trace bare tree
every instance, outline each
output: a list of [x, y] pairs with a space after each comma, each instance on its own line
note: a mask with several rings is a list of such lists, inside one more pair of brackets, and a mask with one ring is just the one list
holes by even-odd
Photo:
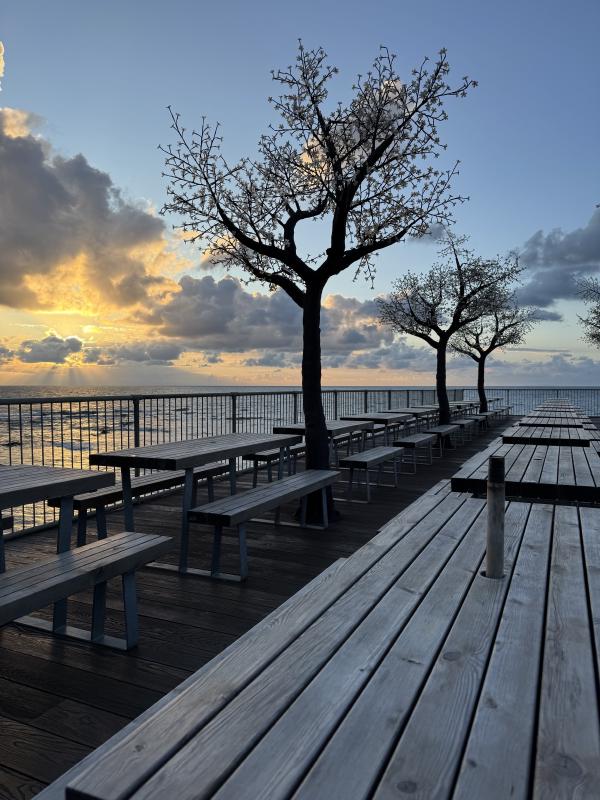
[[587, 316], [578, 316], [584, 331], [584, 339], [596, 347], [600, 347], [600, 281], [596, 278], [582, 278], [578, 283], [579, 294], [585, 303], [589, 305]]
[[519, 345], [540, 319], [536, 317], [534, 309], [527, 307], [519, 307], [513, 294], [508, 300], [505, 306], [497, 309], [485, 317], [461, 329], [451, 340], [451, 346], [454, 351], [470, 357], [477, 363], [477, 385], [481, 412], [486, 412], [488, 408], [485, 386], [485, 367], [488, 356], [493, 352], [511, 345]]
[[478, 257], [465, 247], [466, 238], [447, 234], [440, 250], [440, 260], [424, 275], [409, 272], [393, 283], [393, 290], [387, 299], [378, 299], [381, 322], [390, 326], [400, 334], [409, 334], [423, 340], [436, 351], [436, 384], [438, 399], [440, 424], [446, 424], [451, 420], [446, 381], [447, 353], [450, 341], [458, 332], [505, 304], [511, 285], [522, 271], [517, 259], [512, 255], [502, 260], [497, 258], [489, 260]]
[[[294, 66], [272, 73], [283, 94], [269, 100], [282, 119], [258, 143], [257, 155], [230, 164], [223, 154], [219, 126], [211, 127], [204, 118], [198, 131], [186, 132], [178, 114], [171, 112], [177, 144], [165, 148], [169, 198], [163, 209], [184, 217], [181, 226], [188, 238], [210, 248], [213, 258], [228, 268], [242, 267], [248, 278], [285, 291], [303, 310], [303, 343], [302, 376], [308, 468], [328, 467], [328, 448], [321, 394], [320, 318], [322, 293], [329, 279], [350, 268], [372, 280], [375, 254], [409, 236], [422, 237], [432, 225], [448, 221], [453, 204], [463, 199], [450, 191], [457, 164], [443, 172], [431, 163], [443, 148], [437, 128], [447, 117], [443, 106], [448, 97], [463, 96], [476, 83], [465, 77], [452, 88], [447, 81], [449, 67], [445, 49], [431, 66], [427, 59], [412, 74], [410, 82], [403, 83], [396, 72], [395, 57], [383, 48], [369, 72], [356, 78], [348, 104], [328, 102], [328, 85], [338, 70], [328, 64], [323, 49], [309, 50], [300, 45]], [[326, 226], [328, 244], [323, 253], [299, 254], [298, 224], [316, 221]]]

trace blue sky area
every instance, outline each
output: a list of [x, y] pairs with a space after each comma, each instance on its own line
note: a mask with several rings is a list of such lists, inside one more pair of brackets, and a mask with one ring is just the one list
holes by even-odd
[[[190, 128], [203, 116], [222, 122], [225, 151], [232, 159], [251, 151], [273, 114], [265, 98], [273, 91], [269, 70], [291, 64], [299, 36], [307, 47], [323, 46], [340, 71], [331, 94], [346, 101], [354, 75], [367, 70], [382, 43], [398, 54], [399, 73], [407, 75], [425, 57], [446, 46], [454, 80], [466, 74], [480, 82], [467, 98], [448, 102], [449, 121], [441, 129], [446, 164], [462, 161], [454, 187], [471, 199], [456, 210], [457, 232], [470, 234], [472, 248], [489, 257], [518, 247], [529, 260], [527, 299], [563, 315], [563, 322], [544, 323], [528, 340], [532, 348], [549, 351], [526, 356], [546, 365], [547, 381], [596, 383], [599, 376], [597, 354], [581, 341], [575, 314], [583, 309], [573, 295], [573, 277], [600, 271], [600, 161], [598, 154], [600, 123], [598, 51], [600, 4], [593, 0], [569, 2], [386, 2], [246, 2], [66, 1], [5, 0], [0, 9], [0, 37], [6, 53], [0, 105], [42, 117], [36, 133], [53, 152], [71, 158], [80, 152], [91, 166], [105, 173], [130, 203], [146, 202], [156, 210], [164, 203], [163, 159], [156, 145], [173, 141], [166, 105], [173, 105]], [[36, 335], [83, 336], [81, 321], [56, 314], [61, 327], [52, 326], [42, 309], [20, 308], [9, 302], [0, 332], [14, 353], [19, 335], [10, 325], [40, 325]], [[388, 292], [394, 275], [410, 266], [424, 268], [436, 257], [433, 244], [415, 243], [394, 247], [379, 259], [375, 292]], [[342, 275], [330, 289], [365, 302], [374, 296], [368, 285]], [[185, 249], [193, 263], [181, 269], [192, 273], [198, 255]], [[273, 372], [255, 380], [280, 383]], [[94, 332], [96, 341], [108, 342], [107, 332]]]

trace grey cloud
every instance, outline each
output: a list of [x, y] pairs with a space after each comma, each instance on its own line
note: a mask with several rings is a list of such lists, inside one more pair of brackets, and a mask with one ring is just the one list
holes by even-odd
[[0, 303], [15, 307], [35, 307], [40, 303], [25, 281], [26, 275], [46, 275], [63, 262], [83, 254], [90, 279], [115, 304], [125, 306], [144, 298], [148, 284], [156, 280], [147, 275], [144, 264], [128, 254], [130, 248], [160, 239], [164, 231], [164, 222], [125, 200], [107, 173], [94, 169], [82, 155], [66, 158], [52, 155], [49, 143], [38, 137], [28, 136], [10, 137], [4, 133], [4, 111], [0, 110], [0, 215], [2, 219], [0, 230]]
[[548, 309], [539, 308], [535, 308], [534, 315], [537, 320], [544, 321], [563, 321], [563, 315], [559, 312]]
[[81, 351], [83, 346], [82, 341], [76, 337], [69, 337], [65, 338], [55, 335], [50, 335], [40, 340], [29, 340], [22, 342], [20, 347], [15, 354], [22, 362], [29, 363], [41, 363], [46, 362], [60, 364], [65, 363], [68, 356]]
[[181, 344], [167, 341], [148, 344], [144, 342], [135, 342], [127, 344], [111, 346], [103, 348], [99, 347], [87, 347], [83, 358], [86, 362], [104, 366], [128, 363], [134, 363], [161, 366], [171, 366], [184, 350]]
[[[302, 348], [302, 310], [284, 293], [279, 291], [268, 294], [251, 294], [238, 280], [229, 276], [217, 281], [211, 276], [196, 278], [188, 276], [181, 279], [178, 292], [174, 293], [166, 304], [156, 306], [150, 312], [136, 315], [139, 321], [155, 325], [160, 335], [182, 339], [188, 348], [216, 352], [242, 352], [250, 350], [264, 350], [299, 354]], [[335, 295], [330, 297], [322, 311], [322, 348], [324, 356], [336, 353], [347, 354], [358, 349], [379, 347], [383, 343], [391, 343], [393, 336], [389, 330], [381, 328], [377, 323], [377, 309], [373, 300], [364, 301]]]
[[519, 300], [524, 304], [546, 307], [552, 304], [555, 300], [577, 297], [577, 280], [584, 275], [595, 273], [600, 270], [600, 209], [595, 211], [589, 221], [584, 227], [565, 233], [558, 228], [547, 234], [540, 230], [535, 233], [525, 244], [520, 253], [521, 261], [528, 269], [528, 282], [519, 291]]

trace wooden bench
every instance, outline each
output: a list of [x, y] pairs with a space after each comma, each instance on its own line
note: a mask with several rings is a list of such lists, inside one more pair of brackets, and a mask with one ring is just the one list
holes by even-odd
[[[433, 446], [437, 438], [436, 434], [421, 432], [402, 437], [393, 442], [393, 446], [402, 448], [406, 451], [412, 452], [412, 458], [411, 462], [413, 467], [412, 472], [416, 474], [417, 466], [417, 450], [425, 450], [425, 455], [421, 463], [432, 464], [433, 454]], [[401, 462], [404, 463], [404, 456]]]
[[[78, 512], [77, 541], [78, 547], [86, 543], [88, 515], [91, 509], [96, 511], [97, 530], [98, 538], [103, 539], [107, 536], [106, 517], [106, 506], [123, 501], [123, 489], [119, 483], [96, 491], [83, 493], [75, 496], [73, 507]], [[176, 471], [161, 471], [131, 479], [132, 497], [137, 498], [152, 492], [167, 490], [182, 485], [184, 481], [184, 470]], [[209, 503], [214, 499], [213, 478], [228, 473], [230, 468], [227, 464], [214, 463], [194, 468], [195, 491], [200, 480], [206, 479]], [[53, 499], [48, 501], [48, 505], [52, 507], [59, 507], [60, 499]]]
[[339, 466], [349, 468], [348, 489], [348, 499], [351, 499], [354, 473], [355, 469], [365, 469], [366, 496], [367, 502], [371, 500], [371, 488], [369, 474], [369, 470], [374, 467], [378, 467], [378, 474], [377, 483], [379, 484], [383, 464], [390, 461], [393, 463], [394, 488], [398, 486], [397, 475], [397, 460], [402, 458], [403, 448], [393, 447], [379, 446], [359, 453], [347, 456], [339, 461]]
[[453, 424], [444, 424], [427, 428], [424, 433], [430, 433], [435, 434], [440, 459], [443, 456], [444, 444], [445, 439], [451, 442], [455, 439], [457, 434], [460, 434], [460, 426]]
[[[191, 509], [189, 513], [189, 520], [214, 526], [212, 559], [210, 571], [188, 569], [187, 572], [208, 577], [237, 581], [245, 579], [248, 573], [246, 539], [246, 523], [264, 512], [276, 510], [275, 522], [280, 525], [279, 510], [282, 504], [297, 499], [301, 500], [300, 526], [306, 526], [307, 499], [309, 494], [320, 491], [322, 499], [323, 527], [328, 527], [326, 490], [341, 474], [333, 470], [307, 470], [302, 472], [244, 492], [222, 498], [206, 505]], [[220, 569], [222, 528], [234, 526], [237, 528], [240, 558], [240, 575], [223, 574]]]
[[[261, 464], [265, 464], [267, 468], [267, 478], [270, 483], [273, 479], [273, 464], [278, 464], [280, 457], [280, 450], [276, 448], [245, 455], [244, 460], [250, 461], [253, 465], [253, 487], [256, 487], [258, 482], [258, 472]], [[288, 448], [288, 455], [287, 459], [288, 469], [288, 475], [295, 474], [297, 469], [297, 460], [305, 454], [305, 444], [299, 444]]]
[[[170, 537], [127, 532], [55, 555], [40, 562], [10, 570], [0, 576], [0, 625], [14, 621], [52, 633], [121, 649], [129, 649], [138, 642], [137, 606], [135, 580], [136, 570], [171, 549], [173, 542]], [[76, 593], [90, 588], [94, 590], [91, 628], [89, 632], [66, 625], [65, 607], [61, 604], [61, 616], [51, 621], [25, 616], [50, 604], [62, 601]], [[125, 638], [120, 640], [104, 633], [107, 580], [122, 576], [125, 623]]]

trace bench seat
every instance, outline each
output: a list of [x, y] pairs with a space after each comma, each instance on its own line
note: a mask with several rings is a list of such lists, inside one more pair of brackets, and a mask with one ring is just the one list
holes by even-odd
[[381, 473], [382, 465], [390, 460], [393, 464], [394, 488], [398, 486], [397, 477], [397, 460], [402, 458], [403, 450], [397, 447], [378, 446], [368, 450], [348, 456], [340, 460], [339, 467], [346, 467], [349, 469], [348, 488], [348, 499], [352, 498], [351, 497], [354, 473], [355, 469], [365, 469], [366, 494], [367, 502], [371, 499], [370, 489], [369, 468], [378, 467], [378, 484]]
[[[10, 570], [0, 576], [0, 625], [15, 621], [58, 634], [125, 649], [137, 644], [137, 616], [135, 582], [135, 570], [172, 549], [173, 539], [163, 536], [124, 532], [53, 556], [36, 563]], [[57, 622], [56, 618], [51, 622], [25, 616], [50, 604], [66, 600], [69, 596], [90, 588], [94, 589], [91, 632], [85, 632]], [[123, 589], [126, 635], [124, 640], [106, 636], [104, 630], [106, 582], [119, 576], [123, 577]]]
[[[247, 576], [246, 532], [245, 527], [247, 522], [265, 512], [276, 510], [275, 522], [279, 524], [279, 509], [283, 504], [297, 499], [301, 499], [301, 527], [306, 525], [307, 496], [320, 490], [322, 498], [323, 528], [328, 526], [326, 489], [336, 481], [340, 473], [334, 470], [306, 470], [300, 473], [233, 495], [227, 496], [208, 504], [194, 508], [189, 511], [189, 520], [214, 526], [212, 562], [210, 571], [193, 570], [193, 574], [198, 574], [209, 577], [233, 580], [244, 580]], [[220, 564], [222, 527], [237, 527], [240, 552], [240, 574], [235, 576], [221, 573]]]
[[[98, 538], [105, 538], [107, 534], [105, 509], [108, 505], [123, 501], [123, 492], [121, 484], [116, 484], [96, 491], [83, 493], [75, 496], [73, 505], [78, 514], [77, 544], [80, 546], [86, 544], [88, 511], [96, 510]], [[182, 485], [184, 481], [185, 473], [182, 469], [175, 471], [161, 471], [142, 476], [132, 477], [131, 482], [132, 497], [136, 499], [150, 492], [167, 490]], [[213, 478], [229, 472], [229, 465], [225, 463], [211, 463], [194, 468], [194, 477], [197, 482], [206, 478], [209, 502], [214, 499]], [[48, 500], [49, 507], [60, 507], [60, 498]]]
[[416, 472], [417, 462], [417, 450], [425, 450], [426, 454], [423, 458], [423, 463], [432, 464], [432, 448], [438, 436], [433, 433], [421, 432], [404, 436], [399, 439], [394, 440], [393, 446], [402, 448], [412, 453], [412, 460], [413, 472]]

